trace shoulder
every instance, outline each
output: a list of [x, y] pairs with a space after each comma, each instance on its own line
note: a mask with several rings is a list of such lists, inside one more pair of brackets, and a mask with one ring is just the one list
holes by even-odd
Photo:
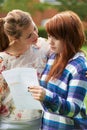
[[6, 60], [7, 59], [9, 55], [4, 52], [0, 52], [0, 60]]
[[41, 37], [40, 38], [39, 36], [38, 41], [41, 45], [44, 41], [45, 44], [48, 44], [48, 39]]
[[0, 52], [0, 70], [4, 70], [6, 68], [8, 61], [8, 55], [4, 52]]
[[78, 73], [86, 69], [87, 67], [87, 61], [83, 53], [77, 53], [69, 62], [67, 66], [66, 65], [66, 69], [72, 73]]
[[49, 49], [49, 44], [48, 39], [40, 37], [38, 39], [37, 45], [41, 47], [41, 48], [45, 48]]
[[4, 52], [0, 52], [0, 63], [4, 60], [5, 56], [5, 53]]
[[85, 56], [84, 53], [80, 52], [78, 53], [72, 58], [71, 63], [72, 65], [78, 68], [79, 67], [83, 68], [86, 67], [87, 67], [87, 61]]
[[39, 37], [38, 40], [37, 45], [39, 49], [38, 49], [41, 54], [43, 54], [48, 55], [50, 50], [50, 46], [48, 40], [44, 38]]

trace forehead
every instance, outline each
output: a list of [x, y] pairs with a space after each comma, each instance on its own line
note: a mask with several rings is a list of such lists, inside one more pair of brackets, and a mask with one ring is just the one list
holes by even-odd
[[30, 34], [34, 31], [35, 24], [32, 22], [31, 23], [27, 28], [23, 30], [22, 35], [23, 37], [23, 35], [26, 36]]

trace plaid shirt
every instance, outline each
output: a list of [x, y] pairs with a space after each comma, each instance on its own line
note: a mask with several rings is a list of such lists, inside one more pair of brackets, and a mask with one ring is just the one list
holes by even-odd
[[87, 78], [85, 77], [85, 73], [87, 70], [87, 63], [86, 58], [85, 58], [83, 53], [82, 52], [78, 52], [72, 59], [70, 59], [62, 74], [60, 78], [52, 80], [51, 78], [47, 84], [45, 81], [45, 79], [53, 63], [55, 58], [55, 54], [52, 54], [50, 57], [42, 75], [41, 82], [40, 80], [40, 85], [44, 87], [46, 90], [46, 95], [44, 100], [42, 104], [44, 109], [42, 124], [42, 130], [77, 130], [77, 128], [79, 128], [78, 124], [81, 127], [85, 126], [86, 129], [87, 127], [87, 123], [86, 108], [84, 103], [84, 99], [86, 95], [87, 87]]

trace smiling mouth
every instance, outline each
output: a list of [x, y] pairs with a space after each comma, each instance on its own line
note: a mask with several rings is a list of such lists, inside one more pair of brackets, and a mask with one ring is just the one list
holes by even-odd
[[37, 42], [37, 39], [36, 39], [34, 40], [33, 41], [33, 42]]

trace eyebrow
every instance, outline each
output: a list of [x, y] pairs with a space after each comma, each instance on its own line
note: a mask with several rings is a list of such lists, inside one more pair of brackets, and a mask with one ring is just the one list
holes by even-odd
[[[32, 32], [29, 34], [28, 35], [26, 38], [29, 38], [32, 34]], [[33, 32], [36, 28], [34, 25]]]

